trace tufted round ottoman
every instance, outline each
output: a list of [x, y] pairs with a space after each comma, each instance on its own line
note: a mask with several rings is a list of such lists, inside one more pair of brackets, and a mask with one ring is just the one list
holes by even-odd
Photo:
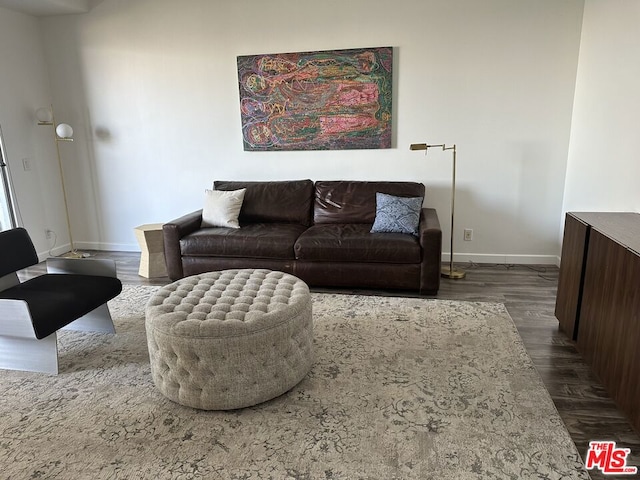
[[152, 376], [156, 386], [166, 397], [183, 405], [206, 410], [221, 410], [242, 408], [271, 399], [289, 390], [303, 379], [312, 366], [312, 309], [309, 289], [303, 281], [289, 274], [261, 269], [242, 269], [215, 272], [187, 277], [159, 289], [149, 300], [146, 307], [146, 328]]

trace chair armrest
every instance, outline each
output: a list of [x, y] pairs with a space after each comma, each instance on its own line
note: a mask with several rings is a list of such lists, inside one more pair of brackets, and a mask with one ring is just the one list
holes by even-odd
[[168, 276], [174, 281], [184, 277], [180, 244], [181, 238], [200, 229], [202, 221], [202, 210], [198, 210], [190, 213], [164, 224], [163, 227], [163, 234], [165, 258]]
[[436, 210], [432, 208], [423, 208], [421, 211], [419, 227], [419, 239], [422, 251], [422, 258], [420, 282], [420, 293], [433, 295], [437, 293], [440, 285], [442, 247], [442, 232]]

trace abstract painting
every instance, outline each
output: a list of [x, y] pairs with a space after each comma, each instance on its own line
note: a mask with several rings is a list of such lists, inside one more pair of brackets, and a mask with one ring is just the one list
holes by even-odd
[[374, 47], [342, 50], [239, 56], [237, 62], [244, 151], [362, 149], [391, 148], [392, 84], [393, 47]]

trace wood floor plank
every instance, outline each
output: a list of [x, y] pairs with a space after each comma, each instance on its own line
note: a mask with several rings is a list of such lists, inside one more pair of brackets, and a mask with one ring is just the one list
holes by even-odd
[[[430, 298], [470, 301], [497, 302], [504, 303], [522, 338], [525, 346], [574, 442], [584, 459], [590, 440], [614, 440], [619, 446], [632, 449], [627, 465], [640, 466], [640, 436], [634, 430], [589, 367], [582, 359], [573, 342], [559, 330], [554, 312], [559, 270], [553, 266], [531, 266], [475, 264], [456, 265], [467, 272], [466, 278], [459, 280], [442, 279], [441, 288], [438, 295]], [[117, 264], [119, 278], [126, 284], [149, 285], [164, 285], [170, 282], [168, 277], [149, 279], [138, 276], [139, 254], [128, 252], [90, 252], [96, 258], [113, 258]], [[316, 291], [411, 296], [419, 296], [414, 292], [313, 289]], [[43, 263], [19, 273], [22, 279], [43, 273], [45, 268]], [[591, 471], [592, 479], [608, 478], [599, 472]]]

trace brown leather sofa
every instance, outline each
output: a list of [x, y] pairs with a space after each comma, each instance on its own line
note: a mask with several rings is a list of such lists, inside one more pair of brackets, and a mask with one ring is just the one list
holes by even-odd
[[227, 191], [247, 188], [239, 217], [241, 228], [201, 228], [202, 210], [195, 211], [163, 225], [164, 244], [168, 275], [173, 280], [209, 271], [242, 268], [263, 268], [290, 273], [302, 279], [311, 286], [398, 289], [418, 290], [421, 294], [434, 295], [439, 289], [442, 234], [436, 211], [431, 208], [422, 208], [418, 236], [400, 233], [370, 233], [376, 214], [376, 192], [405, 197], [425, 196], [424, 184], [412, 182], [325, 181], [298, 180], [294, 181], [260, 182], [215, 181], [214, 189]]

